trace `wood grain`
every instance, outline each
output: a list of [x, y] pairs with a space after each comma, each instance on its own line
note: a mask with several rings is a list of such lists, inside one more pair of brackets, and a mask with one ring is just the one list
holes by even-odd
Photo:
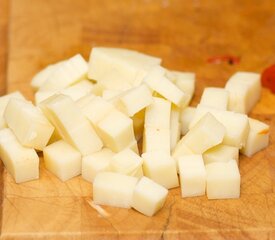
[[[239, 70], [260, 72], [269, 65], [275, 63], [275, 5], [273, 0], [267, 1], [246, 0], [242, 1], [216, 1], [146, 0], [142, 1], [126, 0], [85, 0], [81, 1], [65, 0], [56, 1], [52, 0], [10, 0], [8, 71], [6, 84], [8, 92], [20, 89], [30, 100], [34, 97], [29, 85], [30, 79], [38, 70], [49, 64], [81, 52], [87, 59], [92, 46], [126, 47], [162, 57], [164, 66], [169, 68], [197, 72], [197, 86], [193, 106], [197, 103], [205, 86], [223, 86], [230, 75]], [[241, 198], [233, 200], [208, 200], [204, 197], [181, 199], [179, 189], [171, 190], [164, 208], [152, 218], [146, 217], [133, 210], [103, 207], [111, 216], [106, 218], [99, 215], [87, 202], [91, 200], [92, 186], [80, 177], [62, 183], [44, 168], [42, 159], [40, 180], [17, 185], [4, 170], [4, 189], [3, 193], [1, 239], [184, 239], [275, 239], [275, 95], [263, 88], [261, 100], [254, 109], [251, 115], [271, 125], [270, 147], [250, 158], [242, 156], [240, 160], [240, 169], [242, 177]], [[206, 60], [209, 56], [228, 54], [241, 56], [241, 64], [231, 65], [224, 63], [218, 65], [208, 64]]]

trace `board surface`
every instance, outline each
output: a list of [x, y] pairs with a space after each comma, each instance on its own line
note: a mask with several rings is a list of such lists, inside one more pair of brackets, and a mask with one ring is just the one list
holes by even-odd
[[[126, 47], [161, 57], [166, 68], [197, 72], [197, 86], [193, 106], [197, 103], [205, 86], [223, 86], [230, 75], [239, 70], [260, 72], [266, 67], [275, 63], [275, 5], [273, 0], [267, 1], [216, 1], [146, 0], [142, 1], [118, 0], [84, 0], [80, 1], [68, 0], [9, 0], [0, 0], [0, 72], [0, 92], [19, 90], [30, 99], [34, 98], [29, 84], [31, 77], [39, 70], [49, 64], [81, 52], [87, 60], [92, 46]], [[275, 239], [275, 95], [271, 94], [267, 89], [263, 89], [262, 98], [250, 115], [271, 125], [270, 144], [268, 148], [258, 153], [251, 158], [241, 157], [240, 168], [242, 179], [240, 199], [228, 200], [208, 200], [204, 197], [181, 199], [179, 189], [171, 190], [164, 208], [151, 219], [133, 210], [104, 207], [110, 216], [106, 218], [101, 216], [87, 203], [91, 200], [92, 186], [80, 177], [62, 183], [45, 169], [42, 161], [39, 181], [16, 184], [1, 164], [1, 239], [172, 239]], [[227, 63], [217, 64], [210, 64], [205, 60], [210, 56], [229, 54], [241, 57], [241, 62], [233, 66]]]

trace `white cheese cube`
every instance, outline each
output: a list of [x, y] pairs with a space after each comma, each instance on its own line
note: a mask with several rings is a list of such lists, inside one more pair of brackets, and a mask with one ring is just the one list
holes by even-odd
[[223, 144], [233, 146], [240, 148], [245, 145], [246, 140], [248, 135], [249, 129], [248, 119], [247, 115], [233, 112], [229, 111], [223, 111], [207, 107], [202, 106], [198, 106], [196, 110], [196, 112], [195, 116], [190, 124], [189, 128], [192, 128], [198, 121], [202, 117], [207, 113], [211, 113], [225, 128], [225, 135], [223, 140]]
[[48, 66], [41, 70], [32, 78], [31, 82], [31, 86], [36, 92], [50, 76], [55, 70], [63, 61], [60, 62], [56, 62], [58, 63], [48, 65]]
[[179, 186], [179, 183], [177, 174], [176, 165], [174, 160], [170, 155], [165, 152], [160, 151], [158, 152], [152, 152], [144, 153], [143, 152], [142, 157], [144, 160], [143, 167], [144, 175], [152, 180], [168, 189], [173, 188]]
[[137, 154], [139, 154], [139, 150], [137, 141], [135, 140], [134, 140], [131, 142], [130, 143], [126, 148], [129, 148], [130, 149]]
[[200, 154], [204, 152], [208, 149], [216, 145], [220, 144], [223, 140], [225, 133], [225, 129], [223, 125], [210, 113], [207, 113], [192, 127], [182, 139], [182, 143], [188, 147], [192, 152]]
[[227, 145], [220, 144], [210, 149], [203, 153], [203, 155], [204, 163], [207, 164], [214, 162], [226, 162], [233, 159], [237, 162], [237, 166], [239, 163], [239, 149], [236, 147], [229, 146]]
[[240, 194], [240, 175], [238, 167], [236, 161], [232, 159], [233, 160], [231, 160], [227, 162], [217, 162], [211, 163], [206, 165], [207, 179], [207, 195], [208, 199], [222, 199], [235, 198], [239, 198]]
[[200, 196], [205, 194], [206, 182], [206, 172], [203, 160], [202, 155], [189, 155], [181, 157], [178, 161], [180, 178], [181, 190], [182, 197], [187, 197]]
[[73, 101], [76, 101], [81, 98], [92, 92], [94, 84], [90, 81], [85, 79], [75, 83], [75, 84], [60, 91], [60, 93], [65, 95], [71, 97]]
[[208, 107], [210, 107], [222, 110], [227, 110], [228, 103], [229, 97], [229, 93], [226, 89], [222, 88], [210, 87], [208, 87], [204, 89], [200, 102], [200, 105]]
[[[25, 100], [15, 99], [11, 99], [8, 104], [5, 111], [4, 116], [7, 124], [12, 130], [22, 145], [28, 147], [34, 148], [38, 150], [42, 150], [47, 144], [54, 130], [54, 128], [41, 111], [30, 102]], [[18, 125], [18, 119], [21, 122]]]
[[50, 90], [48, 91], [37, 91], [34, 96], [35, 105], [40, 105], [38, 104], [45, 100], [57, 93], [57, 91], [54, 91]]
[[92, 93], [91, 93], [89, 94], [88, 94], [82, 97], [76, 101], [75, 102], [77, 105], [81, 110], [85, 108], [85, 106], [91, 102], [91, 101], [97, 96]]
[[117, 90], [125, 88], [126, 85], [131, 86], [138, 86], [149, 71], [155, 66], [161, 64], [161, 59], [144, 54], [131, 50], [116, 48], [110, 48], [96, 47], [92, 49], [90, 56], [88, 75], [89, 78], [97, 81], [104, 85], [108, 89], [117, 89]]
[[163, 151], [169, 154], [170, 154], [170, 129], [158, 129], [145, 127], [144, 130], [143, 139], [142, 152]]
[[101, 120], [112, 111], [115, 110], [114, 106], [110, 103], [102, 98], [97, 96], [98, 97], [91, 98], [91, 100], [86, 102], [86, 104], [81, 107], [82, 112], [86, 117], [92, 124], [95, 128], [100, 120]]
[[101, 140], [96, 133], [92, 126], [82, 113], [76, 104], [70, 97], [63, 95], [54, 95], [40, 104], [40, 107], [44, 113], [56, 128], [58, 132], [62, 137], [66, 141], [80, 151], [82, 155], [88, 155], [101, 149], [103, 145]]
[[107, 89], [103, 91], [102, 94], [102, 98], [106, 100], [110, 100], [115, 97], [119, 96], [125, 91], [119, 90], [117, 90]]
[[105, 146], [109, 148], [114, 152], [118, 152], [122, 150], [128, 146], [135, 139], [133, 127], [133, 123], [132, 119], [131, 119], [120, 112], [115, 110], [112, 111], [108, 113], [103, 119], [98, 122], [97, 127], [98, 132]]
[[125, 208], [130, 208], [133, 196], [134, 190], [138, 181], [138, 178], [117, 173], [111, 172], [99, 172], [96, 176], [93, 183], [93, 200], [95, 204], [109, 205], [110, 206]]
[[145, 215], [150, 216], [152, 216], [163, 207], [164, 204], [168, 194], [168, 190], [162, 186], [156, 183], [150, 179], [146, 177], [142, 177], [136, 186], [133, 194], [131, 206], [137, 210]]
[[86, 180], [90, 182], [93, 182], [96, 176], [99, 172], [110, 171], [110, 162], [113, 156], [114, 156], [114, 152], [107, 148], [106, 148], [101, 149], [101, 150], [90, 155], [88, 155], [82, 158], [82, 177]]
[[172, 153], [172, 156], [175, 162], [177, 170], [177, 172], [179, 172], [178, 163], [178, 159], [183, 156], [189, 155], [193, 155], [194, 153], [186, 146], [184, 142], [184, 138], [182, 138], [177, 144], [175, 148]]
[[180, 139], [181, 132], [180, 117], [180, 108], [179, 108], [174, 105], [172, 105], [170, 119], [170, 144], [171, 150], [173, 150]]
[[145, 127], [148, 127], [158, 129], [169, 129], [170, 127], [170, 121], [171, 107], [171, 103], [165, 99], [154, 97], [153, 99], [153, 103], [148, 106], [145, 111]]
[[[140, 156], [130, 149], [128, 148], [127, 148], [115, 154], [112, 159], [110, 163], [110, 168], [112, 171], [127, 175], [136, 177], [140, 177], [143, 176], [142, 168], [143, 160]], [[133, 175], [137, 173], [142, 175]], [[140, 169], [142, 171], [137, 171]]]
[[47, 91], [51, 90], [55, 91], [63, 89], [71, 85], [84, 78], [87, 73], [88, 67], [87, 63], [80, 54], [78, 54], [74, 56], [58, 65], [46, 80], [44, 81], [39, 90], [43, 91]]
[[131, 117], [135, 114], [143, 109], [152, 103], [153, 99], [152, 98], [152, 94], [150, 90], [146, 85], [147, 84], [141, 84], [140, 86], [132, 88], [125, 92], [123, 94], [119, 99], [119, 109], [120, 109], [127, 115]]
[[145, 110], [141, 110], [141, 111], [137, 113], [132, 117], [134, 130], [136, 140], [138, 141], [142, 138], [144, 127], [144, 122]]
[[0, 157], [9, 173], [12, 175], [16, 183], [20, 183], [40, 178], [39, 177], [39, 158], [37, 154], [34, 149], [30, 148], [24, 147], [19, 143], [17, 139], [13, 133], [10, 129], [7, 128], [0, 131]]
[[192, 107], [187, 107], [183, 109], [182, 110], [180, 115], [181, 129], [181, 134], [184, 135], [189, 131], [189, 126], [191, 122], [192, 122], [194, 117], [196, 113], [196, 108]]
[[65, 181], [70, 179], [81, 174], [81, 156], [80, 152], [70, 145], [63, 140], [60, 140], [44, 148], [43, 151], [44, 160], [46, 169], [47, 169], [55, 175], [62, 181]]
[[225, 86], [225, 89], [229, 91], [229, 104], [228, 109], [232, 111], [243, 113], [247, 113], [251, 111], [251, 110], [256, 104], [259, 101], [261, 93], [261, 89], [260, 74], [248, 72], [237, 72], [228, 80]]
[[186, 104], [187, 99], [188, 101], [188, 96], [181, 90], [172, 82], [167, 78], [165, 76], [165, 72], [166, 70], [159, 66], [156, 66], [144, 79], [144, 81], [150, 88], [158, 93], [179, 107], [180, 107], [184, 104]]
[[166, 75], [170, 80], [176, 84], [178, 88], [182, 90], [187, 96], [187, 99], [185, 104], [186, 106], [190, 103], [192, 98], [194, 94], [195, 88], [195, 74], [190, 72], [171, 71], [167, 71], [166, 74]]
[[103, 93], [106, 88], [104, 85], [99, 82], [95, 82], [94, 86], [92, 90], [92, 94], [93, 94], [97, 96], [102, 96]]
[[244, 147], [242, 148], [240, 152], [245, 155], [249, 157], [253, 156], [252, 155], [268, 146], [269, 140], [269, 126], [266, 124], [262, 122], [255, 119], [249, 118], [249, 125], [250, 127], [246, 143]]
[[25, 99], [23, 95], [18, 91], [16, 91], [0, 97], [0, 129], [6, 128], [7, 126], [6, 122], [4, 118], [4, 113], [7, 105], [10, 99], [19, 99], [23, 100]]

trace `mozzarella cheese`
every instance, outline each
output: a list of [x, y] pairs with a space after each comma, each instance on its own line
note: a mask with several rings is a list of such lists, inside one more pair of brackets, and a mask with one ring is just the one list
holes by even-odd
[[182, 110], [180, 116], [181, 130], [181, 134], [184, 135], [189, 131], [189, 126], [191, 122], [192, 122], [194, 117], [196, 113], [196, 108], [192, 107], [187, 107], [183, 109]]
[[215, 108], [221, 110], [227, 110], [228, 103], [229, 97], [229, 93], [226, 89], [222, 88], [212, 87], [208, 87], [204, 89], [200, 102], [200, 105], [203, 106]]

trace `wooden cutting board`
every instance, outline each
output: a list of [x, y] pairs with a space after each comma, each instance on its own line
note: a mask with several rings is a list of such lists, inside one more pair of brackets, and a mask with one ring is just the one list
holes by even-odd
[[[80, 1], [68, 0], [10, 0], [0, 0], [0, 33], [1, 39], [0, 58], [0, 79], [1, 83], [0, 92], [21, 90], [29, 99], [33, 99], [33, 93], [29, 86], [30, 79], [38, 70], [49, 64], [81, 52], [87, 59], [92, 46], [125, 47], [138, 50], [161, 57], [166, 68], [197, 72], [197, 87], [193, 105], [197, 104], [204, 86], [223, 86], [230, 75], [239, 70], [261, 72], [265, 67], [275, 63], [275, 1], [216, 1], [146, 0], [142, 1], [118, 0], [84, 0]], [[205, 197], [181, 199], [179, 189], [171, 190], [164, 208], [153, 217], [147, 217], [133, 210], [103, 207], [111, 215], [106, 218], [102, 217], [89, 204], [92, 193], [92, 185], [78, 177], [63, 183], [44, 169], [41, 158], [40, 180], [16, 185], [1, 164], [1, 239], [8, 239], [185, 239], [275, 239], [275, 97], [267, 89], [263, 89], [262, 99], [250, 115], [256, 117], [271, 125], [270, 147], [250, 158], [240, 157], [240, 168], [242, 179], [240, 199], [228, 200], [209, 200]], [[225, 63], [215, 65], [206, 62], [208, 57], [223, 54], [230, 54], [242, 57], [240, 64], [232, 65]]]

